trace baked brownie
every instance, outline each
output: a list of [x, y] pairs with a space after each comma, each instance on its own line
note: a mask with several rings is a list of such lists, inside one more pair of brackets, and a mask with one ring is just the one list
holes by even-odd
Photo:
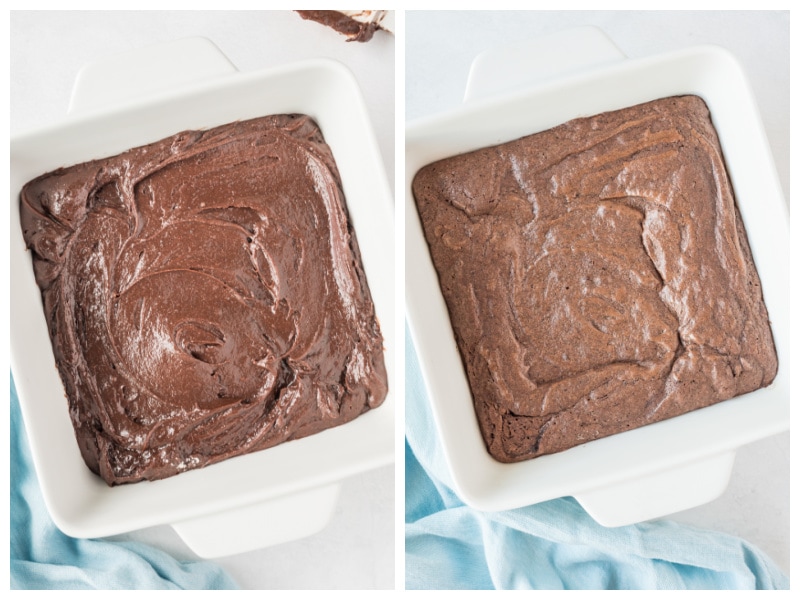
[[570, 122], [515, 141], [442, 160], [420, 169], [413, 182], [413, 191], [472, 393], [481, 430], [490, 454], [501, 462], [512, 462], [561, 451], [576, 445], [671, 417], [767, 386], [777, 374], [777, 359], [759, 280], [708, 109], [698, 96], [667, 98]]

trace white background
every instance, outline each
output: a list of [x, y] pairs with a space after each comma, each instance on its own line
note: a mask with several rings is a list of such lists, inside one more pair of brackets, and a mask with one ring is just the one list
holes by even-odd
[[[602, 29], [626, 55], [632, 58], [644, 57], [701, 44], [717, 44], [732, 52], [741, 63], [754, 90], [786, 198], [789, 196], [789, 12], [718, 12], [512, 11], [418, 12], [410, 11], [406, 13], [405, 109], [407, 121], [443, 112], [461, 104], [472, 59], [481, 52], [574, 27], [593, 25]], [[730, 484], [725, 493], [712, 503], [671, 516], [675, 520], [739, 536], [761, 548], [788, 574], [789, 570], [789, 433], [784, 433], [744, 447], [738, 452]]]
[[[203, 36], [211, 39], [240, 71], [254, 71], [309, 58], [328, 57], [341, 61], [354, 72], [365, 99], [392, 186], [394, 178], [395, 127], [394, 112], [395, 38], [380, 32], [368, 44], [350, 43], [334, 31], [303, 19], [290, 11], [178, 12], [11, 12], [10, 101], [12, 135], [58, 123], [65, 117], [75, 76], [83, 65], [114, 54], [191, 36]], [[317, 535], [282, 545], [217, 560], [244, 589], [354, 589], [365, 588], [394, 589], [395, 576], [395, 468], [385, 467], [345, 480], [331, 524]], [[169, 526], [161, 526], [118, 537], [141, 540], [161, 548], [180, 559], [197, 559]]]

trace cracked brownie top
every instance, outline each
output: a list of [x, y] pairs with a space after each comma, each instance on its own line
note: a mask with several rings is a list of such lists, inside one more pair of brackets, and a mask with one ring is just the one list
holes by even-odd
[[777, 372], [777, 359], [758, 277], [708, 108], [698, 96], [671, 97], [570, 122], [549, 130], [496, 146], [439, 161], [420, 170], [413, 181], [413, 191], [470, 386], [482, 434], [492, 457], [507, 463], [550, 453], [697, 409], [769, 385]]

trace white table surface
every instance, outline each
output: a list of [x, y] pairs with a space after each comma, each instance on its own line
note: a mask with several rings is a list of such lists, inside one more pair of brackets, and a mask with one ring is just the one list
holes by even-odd
[[[731, 51], [742, 64], [754, 89], [785, 195], [789, 199], [789, 12], [620, 12], [608, 11], [420, 12], [408, 11], [405, 15], [405, 96], [407, 121], [443, 112], [461, 104], [472, 59], [480, 52], [574, 27], [593, 25], [603, 30], [628, 57], [643, 57], [701, 44], [717, 44]], [[738, 452], [730, 484], [723, 496], [708, 504], [670, 516], [674, 520], [739, 536], [761, 548], [788, 574], [789, 570], [789, 433], [783, 433], [741, 448]]]
[[[222, 12], [14, 12], [10, 15], [10, 129], [12, 135], [54, 124], [64, 119], [76, 74], [84, 64], [112, 54], [191, 36], [203, 36], [211, 39], [240, 71], [254, 71], [309, 58], [328, 57], [341, 61], [354, 72], [364, 95], [391, 185], [394, 180], [395, 132], [394, 110], [395, 94], [395, 37], [379, 32], [368, 44], [350, 43], [334, 31], [302, 19], [290, 11]], [[395, 576], [395, 467], [385, 467], [345, 480], [333, 519], [324, 531], [305, 539], [217, 560], [244, 589], [357, 589], [361, 588], [394, 589]], [[161, 526], [116, 537], [147, 541], [181, 559], [197, 559], [169, 526]]]

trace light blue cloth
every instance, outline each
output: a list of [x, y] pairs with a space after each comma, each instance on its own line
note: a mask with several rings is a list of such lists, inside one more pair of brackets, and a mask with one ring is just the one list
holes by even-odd
[[66, 536], [55, 526], [46, 508], [33, 467], [16, 391], [12, 377], [10, 400], [11, 419], [10, 424], [11, 443], [10, 452], [10, 527], [11, 589], [236, 589], [236, 583], [216, 564], [202, 561], [182, 562], [157, 549], [136, 542], [115, 542], [99, 539], [77, 539]]
[[562, 498], [519, 509], [499, 512], [482, 512], [469, 508], [455, 495], [431, 414], [412, 341], [406, 333], [406, 528], [406, 589], [788, 589], [789, 580], [771, 560], [751, 544], [731, 536], [663, 520], [616, 528], [605, 528], [597, 524], [573, 498]]

